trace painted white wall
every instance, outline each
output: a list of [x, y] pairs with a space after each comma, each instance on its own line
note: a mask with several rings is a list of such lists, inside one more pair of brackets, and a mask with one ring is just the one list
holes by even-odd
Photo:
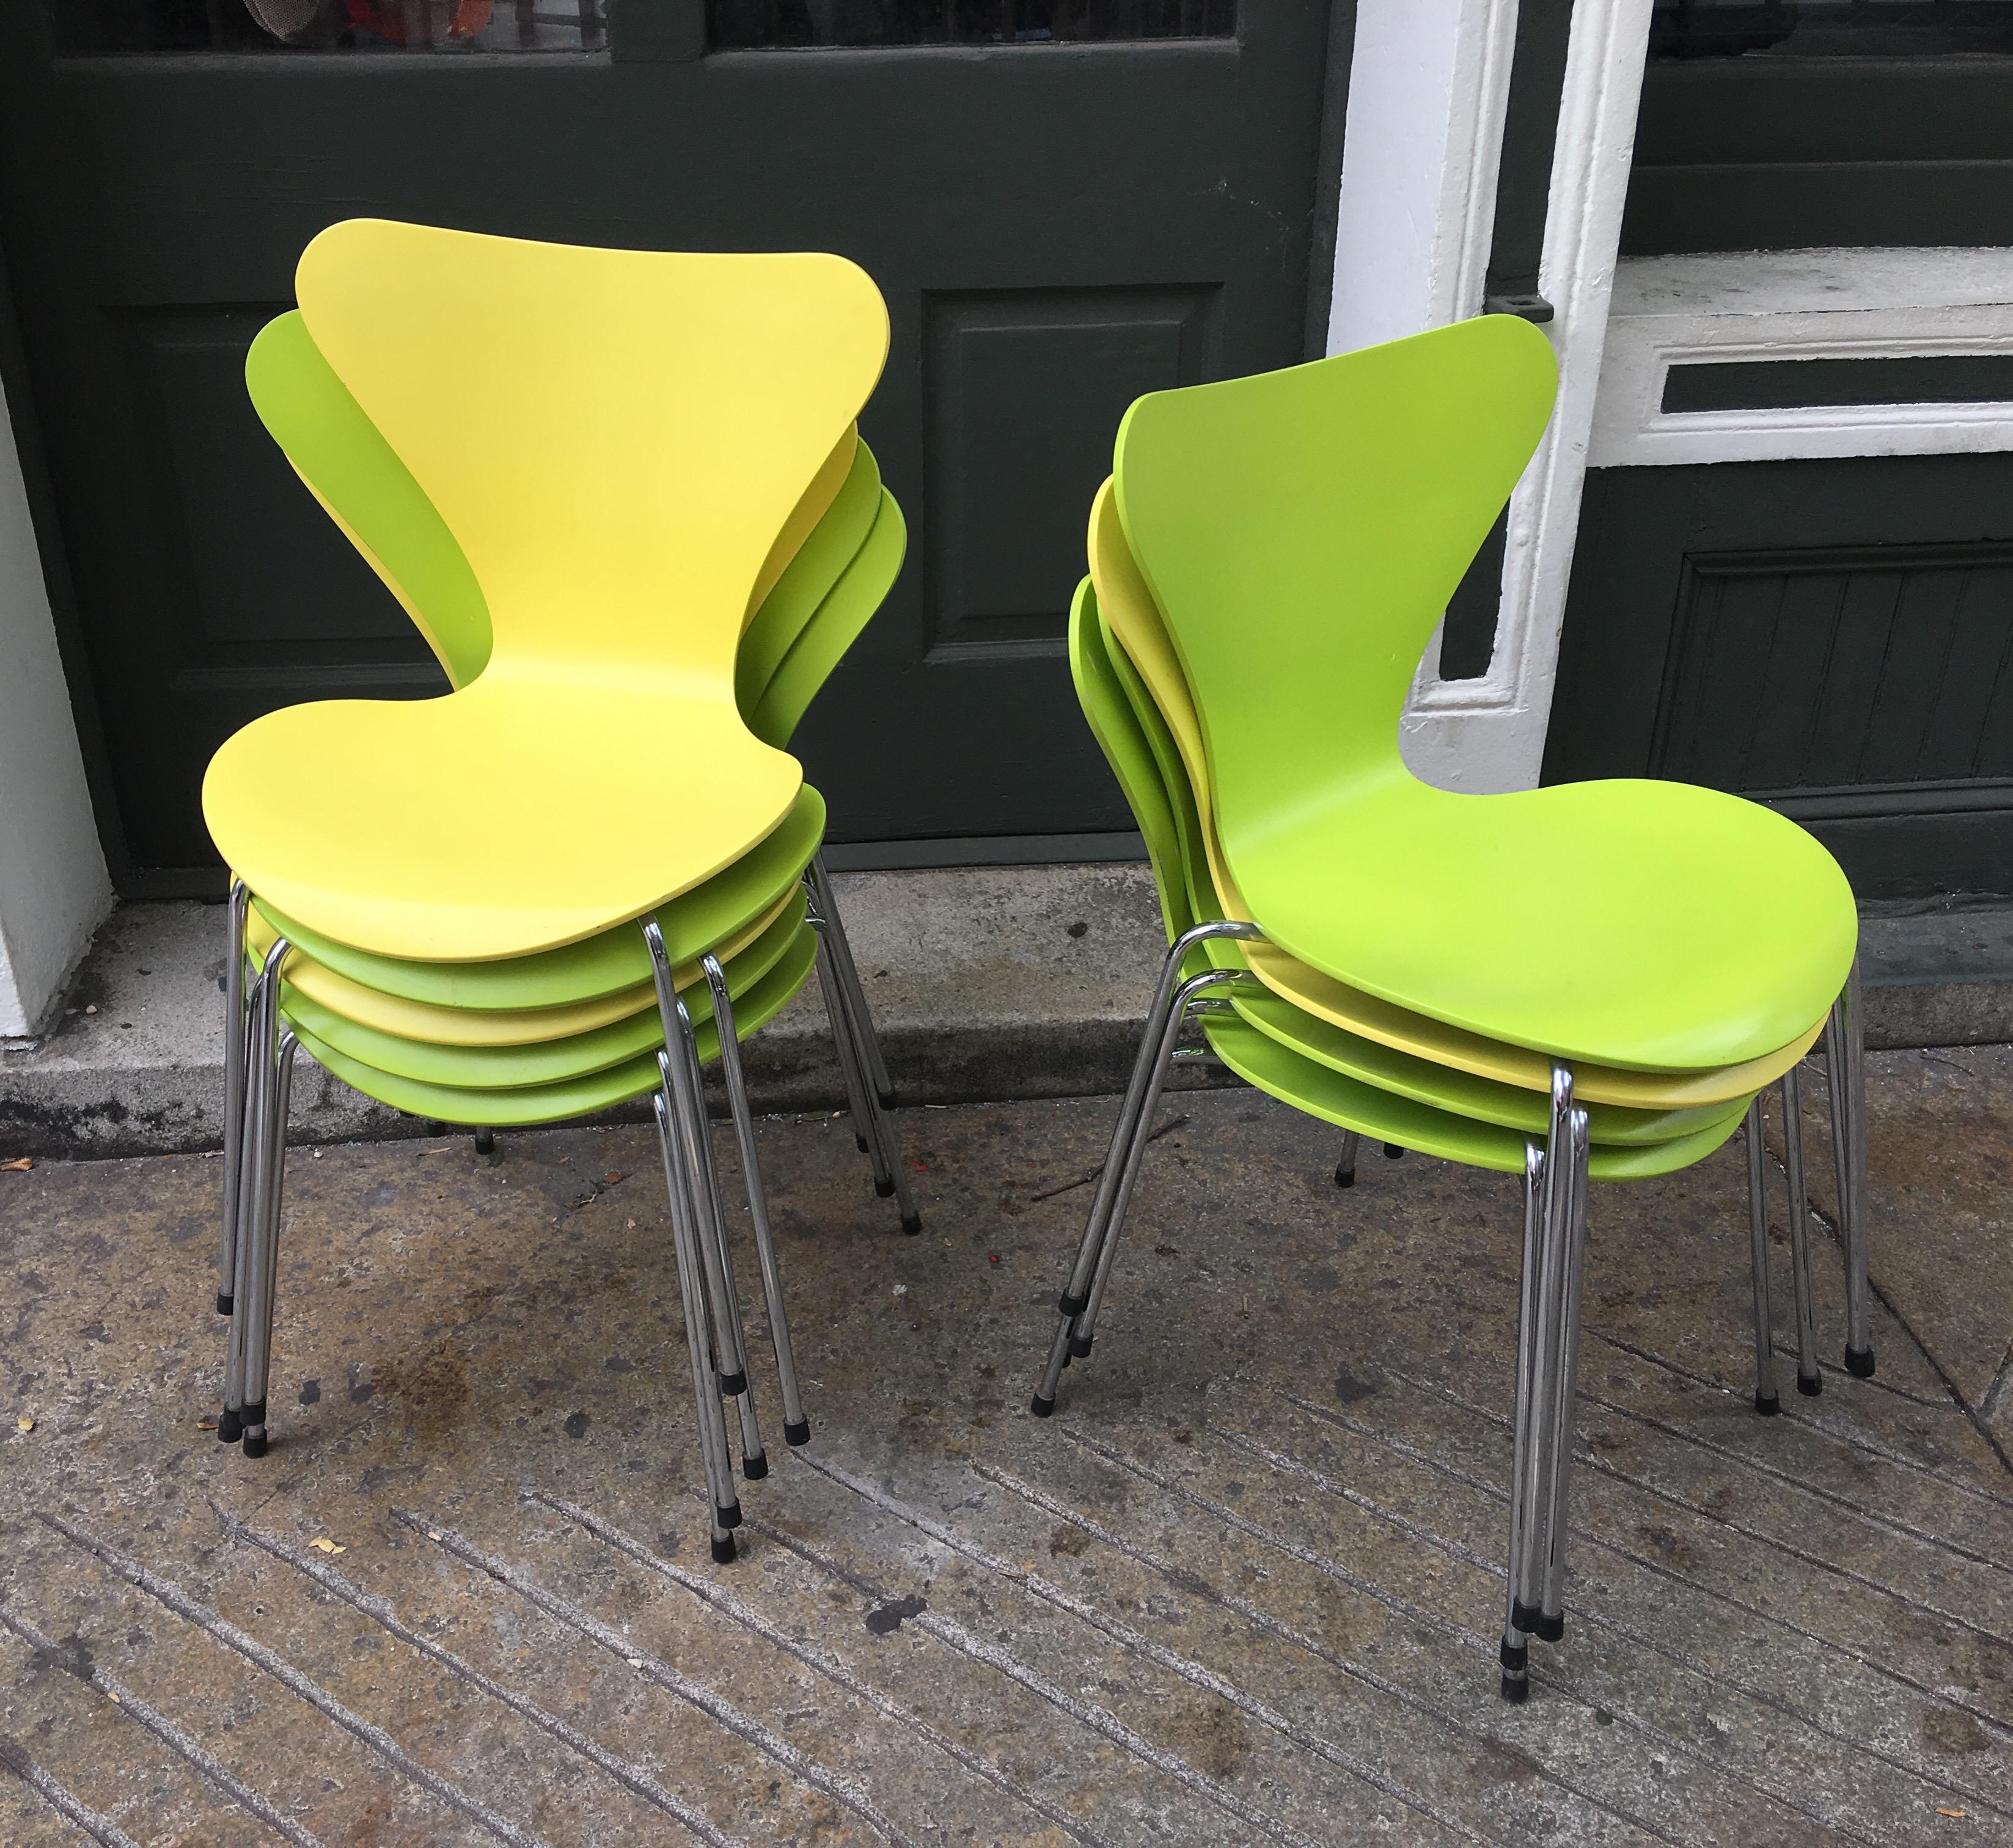
[[1349, 97], [1328, 348], [1339, 352], [1421, 331], [1479, 313], [1492, 228], [1517, 12], [1516, 0], [1359, 0]]
[[[1444, 683], [1422, 669], [1401, 724], [1402, 749], [1415, 774], [1443, 787], [1485, 793], [1534, 786], [1542, 764], [1647, 52], [1651, 0], [1585, 0], [1574, 9], [1539, 287], [1556, 311], [1547, 331], [1561, 359], [1561, 391], [1551, 424], [1512, 502], [1495, 653], [1486, 677]], [[1514, 0], [1362, 0], [1352, 73], [1329, 340], [1331, 352], [1422, 330], [1480, 310], [1516, 16]]]
[[91, 802], [12, 428], [0, 403], [0, 1038], [28, 1035], [41, 1031], [95, 930], [111, 908], [112, 892]]

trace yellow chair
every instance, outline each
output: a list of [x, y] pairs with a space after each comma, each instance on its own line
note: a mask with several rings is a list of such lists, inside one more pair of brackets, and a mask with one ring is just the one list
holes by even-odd
[[[464, 684], [432, 701], [326, 701], [267, 714], [224, 744], [204, 780], [206, 819], [239, 880], [233, 924], [256, 917], [234, 1206], [233, 1339], [226, 1414], [254, 1455], [265, 1446], [264, 1412], [287, 1091], [295, 1043], [373, 1091], [493, 1099], [494, 1121], [545, 1121], [600, 1083], [655, 1089], [719, 1557], [731, 1557], [738, 1517], [720, 1399], [739, 1399], [748, 1474], [763, 1473], [699, 1078], [702, 1058], [721, 1056], [740, 1128], [747, 1121], [728, 968], [745, 975], [744, 1013], [771, 1012], [809, 973], [810, 932], [767, 895], [685, 935], [674, 963], [657, 920], [704, 925], [716, 892], [799, 811], [805, 792], [796, 762], [750, 731], [735, 702], [740, 641], [857, 471], [855, 420], [885, 356], [887, 317], [871, 281], [842, 259], [816, 255], [705, 256], [575, 248], [367, 220], [336, 225], [309, 245], [298, 273], [301, 327], [458, 547], [489, 627], [486, 654], [459, 656]], [[599, 940], [626, 924], [656, 1001], [655, 1053], [613, 1021], [569, 1022], [564, 1044], [490, 1020], [491, 1044], [419, 1040], [393, 1029], [375, 1001], [331, 1010], [345, 955], [368, 970], [606, 965]], [[710, 1007], [687, 1005], [675, 963], [696, 962]], [[757, 1223], [774, 1331], [782, 1335], [771, 1253]], [[311, 976], [287, 931], [331, 953]], [[424, 1072], [401, 1079], [358, 1051]], [[527, 356], [527, 329], [556, 334]], [[788, 674], [794, 638], [770, 677]]]

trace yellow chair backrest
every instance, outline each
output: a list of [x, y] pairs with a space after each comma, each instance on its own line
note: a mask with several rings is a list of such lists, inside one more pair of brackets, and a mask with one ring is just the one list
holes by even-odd
[[488, 602], [495, 642], [487, 673], [664, 687], [732, 701], [735, 650], [743, 626], [824, 482], [843, 479], [854, 419], [876, 382], [888, 348], [887, 313], [873, 281], [856, 266], [834, 256], [663, 253], [550, 245], [368, 219], [331, 226], [302, 253], [296, 284], [302, 314], [315, 344], [412, 474], [459, 543]]

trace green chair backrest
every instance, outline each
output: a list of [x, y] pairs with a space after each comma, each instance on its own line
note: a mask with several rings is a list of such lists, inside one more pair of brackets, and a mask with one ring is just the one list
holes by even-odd
[[1397, 740], [1403, 703], [1425, 646], [1543, 434], [1556, 388], [1556, 362], [1543, 334], [1514, 317], [1490, 316], [1282, 371], [1150, 395], [1133, 404], [1118, 431], [1114, 465], [1119, 513], [1127, 538], [1174, 641], [1201, 720], [1220, 837], [1234, 862], [1233, 837], [1319, 792], [1404, 777]]
[[466, 685], [480, 674], [490, 656], [491, 630], [487, 603], [462, 549], [424, 491], [316, 348], [298, 309], [269, 322], [252, 343], [245, 366], [248, 392], [259, 416], [306, 485], [388, 588], [434, 650], [453, 686]]

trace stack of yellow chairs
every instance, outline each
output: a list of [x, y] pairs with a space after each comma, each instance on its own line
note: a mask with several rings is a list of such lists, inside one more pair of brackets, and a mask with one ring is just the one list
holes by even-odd
[[1771, 810], [1688, 785], [1618, 781], [1478, 798], [1432, 788], [1411, 777], [1399, 754], [1400, 714], [1422, 649], [1544, 430], [1557, 376], [1547, 341], [1521, 320], [1491, 316], [1284, 372], [1149, 395], [1128, 412], [1089, 523], [1089, 567], [1071, 615], [1071, 657], [1082, 705], [1146, 838], [1171, 946], [1032, 1410], [1051, 1414], [1064, 1367], [1087, 1356], [1162, 1083], [1192, 1019], [1214, 1058], [1255, 1086], [1345, 1131], [1344, 1184], [1360, 1135], [1524, 1178], [1525, 1219], [1503, 1693], [1525, 1696], [1529, 1639], [1560, 1637], [1587, 1182], [1667, 1174], [1700, 1160], [1747, 1124], [1758, 1410], [1776, 1410], [1758, 1096], [1783, 1088], [1800, 1389], [1818, 1388], [1797, 1081], [1799, 1062], [1826, 1035], [1846, 1243], [1848, 1370], [1871, 1374], [1865, 1224], [1865, 1134], [1854, 897], [1818, 843]]
[[855, 423], [886, 356], [886, 312], [870, 278], [827, 255], [696, 255], [581, 248], [360, 220], [323, 232], [300, 259], [297, 310], [264, 329], [247, 363], [254, 405], [305, 482], [400, 600], [441, 660], [454, 690], [428, 701], [325, 701], [266, 714], [218, 750], [203, 784], [205, 818], [233, 874], [228, 924], [225, 1196], [218, 1308], [232, 1318], [220, 1437], [263, 1453], [289, 1083], [297, 1049], [361, 1092], [401, 1110], [492, 1134], [653, 1097], [668, 1192], [717, 1558], [731, 1559], [739, 1514], [724, 1400], [734, 1403], [746, 1477], [767, 1474], [701, 1078], [717, 1059], [736, 1130], [788, 1442], [808, 1441], [738, 1046], [818, 973], [860, 1147], [910, 1233], [921, 1226], [886, 1111], [895, 1099], [820, 856], [825, 805], [784, 749], [802, 713], [893, 583], [906, 534]]

